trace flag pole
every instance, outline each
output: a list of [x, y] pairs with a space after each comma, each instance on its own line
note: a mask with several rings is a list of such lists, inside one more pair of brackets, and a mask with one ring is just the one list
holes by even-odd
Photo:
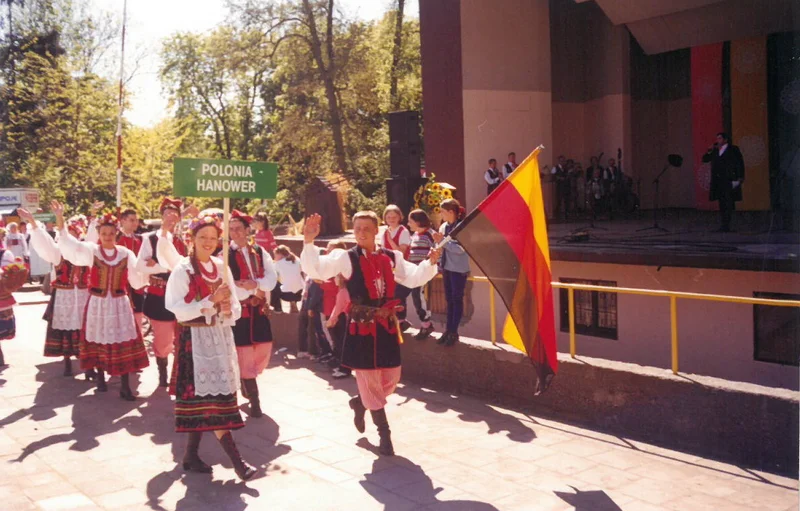
[[116, 190], [116, 205], [118, 212], [121, 207], [122, 181], [122, 126], [124, 103], [124, 59], [126, 30], [127, 12], [127, 0], [123, 0], [123, 13], [120, 62], [119, 96], [118, 99], [118, 113], [116, 137], [117, 149]]
[[[229, 238], [230, 200], [230, 197], [223, 197], [223, 249], [222, 253], [223, 259], [223, 267], [224, 271], [223, 280], [227, 279], [229, 259], [229, 251], [230, 247]], [[233, 283], [228, 284], [233, 286]], [[231, 289], [232, 293], [233, 289]]]

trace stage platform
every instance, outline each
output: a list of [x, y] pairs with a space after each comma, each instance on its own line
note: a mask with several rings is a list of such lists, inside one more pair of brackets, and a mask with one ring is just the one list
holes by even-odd
[[[558, 261], [739, 270], [800, 273], [800, 233], [779, 229], [779, 220], [764, 212], [738, 212], [733, 222], [733, 232], [724, 233], [714, 232], [719, 227], [719, 213], [715, 211], [669, 210], [660, 215], [659, 225], [667, 230], [646, 229], [654, 224], [652, 212], [644, 211], [626, 218], [602, 219], [594, 221], [594, 228], [586, 218], [572, 221], [551, 221], [548, 225], [552, 260]], [[297, 251], [301, 250], [302, 236], [277, 236], [278, 243], [288, 245]], [[353, 243], [352, 232], [339, 236], [329, 236], [318, 238], [318, 244], [323, 245], [334, 238]]]

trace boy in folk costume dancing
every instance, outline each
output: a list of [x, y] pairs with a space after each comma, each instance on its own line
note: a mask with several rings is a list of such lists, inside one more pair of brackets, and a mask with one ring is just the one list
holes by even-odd
[[158, 240], [164, 239], [173, 245], [178, 253], [184, 257], [187, 253], [186, 247], [180, 237], [174, 235], [173, 230], [180, 220], [181, 216], [182, 201], [175, 199], [164, 198], [160, 206], [160, 212], [162, 216], [162, 224], [160, 230], [142, 235], [142, 241], [135, 268], [141, 273], [150, 276], [143, 304], [143, 313], [149, 319], [153, 332], [153, 349], [156, 359], [159, 375], [159, 387], [168, 387], [168, 356], [172, 353], [175, 339], [175, 315], [165, 307], [164, 300], [166, 285], [170, 272], [168, 268], [160, 263], [156, 248]]
[[260, 406], [259, 391], [256, 378], [268, 365], [270, 359], [273, 340], [269, 318], [265, 312], [269, 306], [269, 294], [277, 282], [277, 274], [274, 268], [271, 256], [260, 246], [248, 243], [248, 234], [253, 218], [234, 209], [231, 215], [229, 228], [231, 240], [231, 249], [229, 253], [229, 266], [236, 283], [235, 294], [241, 305], [242, 314], [233, 329], [242, 383], [242, 393], [250, 402], [250, 416], [261, 417], [262, 413]]
[[350, 250], [334, 250], [330, 255], [320, 256], [313, 243], [320, 231], [321, 216], [314, 214], [307, 219], [304, 228], [304, 247], [301, 257], [302, 268], [314, 279], [327, 280], [340, 274], [346, 280], [351, 302], [348, 314], [348, 330], [343, 344], [342, 365], [355, 370], [359, 396], [349, 400], [354, 413], [354, 424], [359, 432], [365, 432], [365, 411], [369, 409], [380, 436], [380, 453], [386, 455], [394, 455], [389, 426], [385, 412], [386, 397], [393, 393], [400, 378], [401, 366], [398, 325], [396, 311], [399, 301], [394, 298], [397, 282], [409, 288], [422, 286], [435, 277], [440, 251], [431, 251], [429, 259], [417, 265], [406, 262], [401, 252], [376, 248], [375, 240], [378, 233], [378, 216], [373, 212], [360, 212], [353, 216], [354, 234], [358, 245]]
[[[44, 357], [64, 357], [64, 376], [72, 376], [71, 356], [79, 358], [80, 352], [80, 340], [85, 310], [89, 297], [89, 267], [74, 265], [63, 257], [58, 244], [49, 233], [39, 226], [28, 211], [19, 208], [18, 212], [21, 218], [28, 220], [31, 225], [31, 246], [44, 260], [54, 265], [55, 278], [51, 282], [51, 297], [43, 318], [47, 321], [47, 327], [44, 350]], [[85, 236], [82, 222], [76, 217], [72, 217], [67, 223], [67, 229], [76, 240], [83, 240]], [[87, 381], [96, 377], [93, 369], [85, 372]]]
[[79, 241], [64, 227], [63, 208], [57, 201], [52, 201], [51, 208], [56, 217], [60, 236], [59, 245], [64, 258], [76, 265], [90, 267], [89, 299], [86, 308], [81, 349], [81, 365], [83, 369], [97, 368], [98, 391], [103, 392], [107, 390], [104, 373], [121, 377], [120, 398], [133, 402], [135, 397], [130, 387], [129, 374], [149, 366], [149, 361], [140, 330], [136, 324], [131, 303], [126, 288], [129, 282], [135, 289], [143, 286], [143, 279], [135, 270], [135, 255], [130, 250], [116, 244], [118, 220], [113, 214], [106, 214], [97, 221], [100, 244]]
[[231, 460], [238, 476], [243, 480], [249, 479], [257, 472], [242, 459], [230, 431], [245, 426], [236, 403], [240, 376], [232, 327], [241, 316], [241, 305], [231, 291], [235, 286], [233, 276], [230, 270], [225, 274], [222, 260], [212, 256], [218, 245], [221, 231], [214, 218], [209, 216], [191, 221], [192, 247], [190, 256], [181, 258], [170, 241], [162, 237], [158, 243], [158, 255], [172, 270], [166, 287], [165, 306], [175, 315], [180, 326], [173, 375], [175, 402], [176, 432], [189, 432], [183, 464], [184, 470], [209, 474], [213, 469], [199, 458], [198, 450], [203, 431], [213, 431]]

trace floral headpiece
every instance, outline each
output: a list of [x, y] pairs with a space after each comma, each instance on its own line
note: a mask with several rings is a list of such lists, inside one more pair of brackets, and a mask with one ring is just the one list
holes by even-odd
[[179, 199], [170, 199], [169, 197], [165, 197], [162, 201], [159, 208], [159, 212], [163, 214], [166, 209], [176, 209], [180, 214], [181, 208], [182, 210], [183, 202]]
[[66, 223], [67, 229], [77, 238], [82, 238], [85, 234], [86, 228], [86, 224], [85, 217], [80, 216], [74, 216], [68, 219]]
[[243, 213], [238, 210], [234, 209], [231, 213], [231, 219], [237, 219], [242, 222], [245, 226], [249, 227], [253, 221], [253, 217], [244, 213]]
[[119, 225], [119, 219], [113, 212], [109, 212], [98, 218], [98, 222], [97, 224], [98, 228], [104, 226], [111, 226], [117, 228]]
[[189, 223], [189, 228], [194, 235], [201, 229], [208, 226], [214, 226], [220, 235], [222, 231], [219, 220], [213, 216], [208, 215], [201, 217], [192, 219]]

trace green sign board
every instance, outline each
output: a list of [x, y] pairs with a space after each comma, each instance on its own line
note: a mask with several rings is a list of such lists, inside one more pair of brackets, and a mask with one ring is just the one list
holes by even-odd
[[55, 215], [52, 213], [36, 213], [38, 214], [33, 214], [34, 219], [40, 222], [47, 223], [45, 222], [50, 222], [55, 223], [56, 221]]
[[216, 197], [270, 199], [275, 199], [277, 191], [277, 164], [261, 162], [221, 160], [174, 158], [174, 195], [181, 197]]

